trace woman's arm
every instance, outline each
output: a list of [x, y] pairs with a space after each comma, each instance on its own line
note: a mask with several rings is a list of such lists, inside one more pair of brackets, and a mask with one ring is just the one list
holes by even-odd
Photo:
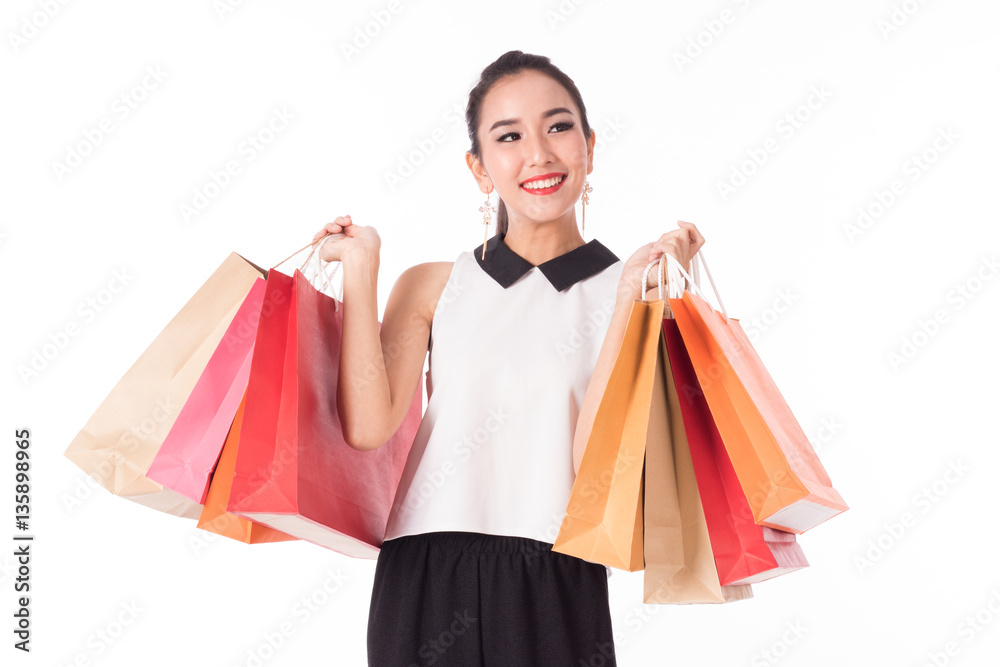
[[430, 326], [437, 300], [430, 295], [436, 288], [438, 298], [443, 290], [441, 263], [426, 263], [409, 268], [399, 277], [390, 294], [381, 328], [378, 321], [377, 286], [381, 240], [373, 227], [354, 225], [349, 216], [341, 216], [318, 232], [314, 238], [329, 237], [319, 250], [322, 260], [341, 262], [344, 275], [343, 306], [343, 321], [337, 393], [337, 406], [344, 438], [351, 447], [360, 450], [373, 450], [385, 444], [401, 425], [418, 389], [429, 342]]
[[400, 275], [389, 296], [381, 329], [378, 325], [377, 300], [378, 258], [358, 253], [344, 263], [344, 318], [337, 399], [345, 441], [355, 449], [368, 451], [383, 446], [401, 425], [418, 389], [428, 348], [433, 307], [430, 294], [436, 283], [436, 264], [426, 263], [409, 268]]

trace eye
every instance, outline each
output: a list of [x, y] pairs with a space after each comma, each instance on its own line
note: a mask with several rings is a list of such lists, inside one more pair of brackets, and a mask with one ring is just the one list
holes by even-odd
[[[572, 122], [561, 121], [553, 124], [551, 129], [562, 128], [559, 132], [569, 130], [575, 126]], [[497, 142], [508, 142], [507, 137], [519, 138], [521, 133], [515, 132], [509, 132], [501, 135], [497, 138]]]

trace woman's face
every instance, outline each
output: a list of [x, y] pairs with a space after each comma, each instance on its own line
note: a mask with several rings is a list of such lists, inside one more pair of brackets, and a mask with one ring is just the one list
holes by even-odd
[[[479, 132], [481, 163], [473, 167], [482, 190], [488, 193], [491, 183], [507, 207], [510, 223], [531, 222], [546, 222], [569, 216], [575, 219], [574, 207], [582, 192], [587, 175], [592, 171], [594, 136], [584, 137], [579, 111], [568, 92], [555, 80], [537, 71], [527, 70], [497, 82], [483, 100]], [[550, 181], [548, 188], [527, 187]]]

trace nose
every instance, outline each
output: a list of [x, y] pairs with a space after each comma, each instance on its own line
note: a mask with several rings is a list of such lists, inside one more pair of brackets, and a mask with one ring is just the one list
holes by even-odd
[[523, 140], [522, 145], [526, 151], [525, 158], [529, 166], [543, 165], [552, 161], [553, 155], [549, 139], [545, 134], [532, 133]]

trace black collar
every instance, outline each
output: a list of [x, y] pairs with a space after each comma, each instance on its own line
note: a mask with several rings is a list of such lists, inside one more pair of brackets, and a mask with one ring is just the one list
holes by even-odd
[[[595, 238], [585, 244], [541, 264], [537, 267], [557, 291], [563, 291], [577, 282], [592, 277], [620, 259]], [[482, 245], [478, 245], [473, 252], [480, 267], [503, 287], [507, 288], [518, 280], [534, 266], [516, 253], [502, 241], [505, 235], [497, 234], [487, 241], [484, 260]]]

